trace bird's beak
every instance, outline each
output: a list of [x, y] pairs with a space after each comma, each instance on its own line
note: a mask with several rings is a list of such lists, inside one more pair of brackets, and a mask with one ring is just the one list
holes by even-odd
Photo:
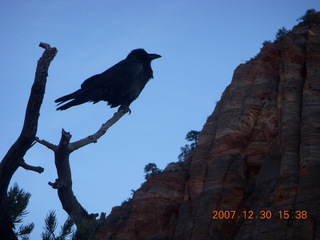
[[161, 57], [161, 55], [155, 54], [148, 54], [150, 60], [153, 60]]

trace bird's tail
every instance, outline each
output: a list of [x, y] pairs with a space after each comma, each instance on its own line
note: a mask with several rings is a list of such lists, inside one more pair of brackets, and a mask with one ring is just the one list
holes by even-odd
[[59, 98], [54, 101], [59, 104], [56, 105], [58, 106], [70, 100], [73, 100], [57, 108], [57, 110], [65, 110], [73, 106], [81, 104], [85, 102], [85, 100], [81, 98], [81, 89], [78, 90], [72, 93], [65, 96]]
[[76, 98], [79, 94], [81, 90], [81, 89], [78, 90], [72, 93], [59, 98], [55, 100], [56, 104], [57, 102], [58, 104], [59, 105], [69, 100]]

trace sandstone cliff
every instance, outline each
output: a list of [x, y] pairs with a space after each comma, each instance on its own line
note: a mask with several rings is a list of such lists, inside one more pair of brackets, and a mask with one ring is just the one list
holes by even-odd
[[136, 191], [131, 201], [113, 209], [107, 219], [103, 228], [97, 235], [97, 239], [122, 240], [149, 240], [162, 239], [187, 240], [228, 239], [320, 239], [320, 52], [320, 24], [300, 24], [287, 34], [283, 40], [265, 44], [260, 53], [253, 59], [244, 64], [239, 65], [235, 71], [232, 81], [223, 94], [214, 111], [205, 124], [200, 136], [197, 148], [181, 163], [170, 164], [163, 172], [149, 179], [141, 188]]

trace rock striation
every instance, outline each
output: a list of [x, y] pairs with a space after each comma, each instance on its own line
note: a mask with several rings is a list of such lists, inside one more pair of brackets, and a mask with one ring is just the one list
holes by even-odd
[[304, 24], [300, 23], [285, 35], [283, 39], [270, 43], [265, 43], [260, 53], [245, 64], [240, 64], [235, 71], [231, 84], [227, 87], [201, 132], [196, 149], [186, 157], [184, 163], [172, 163], [163, 172], [152, 177], [135, 192], [133, 199], [119, 207], [115, 207], [96, 236], [99, 240], [172, 240], [271, 239], [320, 239], [320, 51], [320, 23]]

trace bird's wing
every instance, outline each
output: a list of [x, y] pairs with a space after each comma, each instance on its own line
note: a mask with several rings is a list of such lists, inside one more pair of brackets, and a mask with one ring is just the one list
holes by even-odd
[[100, 88], [107, 88], [110, 86], [117, 86], [121, 87], [132, 83], [137, 76], [142, 72], [143, 68], [142, 64], [137, 61], [129, 59], [125, 59], [110, 68], [104, 72], [93, 76], [84, 81], [81, 85], [82, 89], [88, 90]]

